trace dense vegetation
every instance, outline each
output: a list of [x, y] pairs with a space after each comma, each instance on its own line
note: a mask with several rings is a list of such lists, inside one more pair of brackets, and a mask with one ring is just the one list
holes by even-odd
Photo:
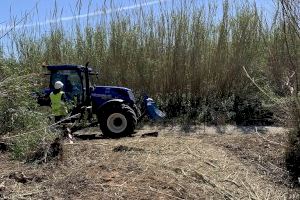
[[[43, 127], [36, 118], [41, 118], [30, 98], [30, 92], [34, 88], [41, 86], [42, 63], [54, 64], [62, 63], [85, 64], [88, 60], [101, 75], [98, 84], [126, 86], [133, 89], [138, 93], [146, 92], [157, 100], [170, 119], [178, 119], [188, 122], [192, 120], [197, 123], [206, 122], [212, 124], [234, 123], [241, 124], [269, 124], [274, 123], [291, 124], [291, 110], [294, 100], [292, 96], [298, 93], [299, 53], [299, 19], [293, 15], [293, 7], [297, 11], [297, 5], [287, 4], [286, 10], [290, 11], [291, 16], [287, 15], [280, 2], [272, 19], [269, 12], [267, 20], [264, 12], [257, 8], [255, 4], [243, 1], [234, 4], [230, 1], [224, 0], [223, 5], [201, 6], [198, 1], [184, 1], [173, 5], [173, 9], [167, 9], [162, 3], [159, 10], [141, 9], [111, 13], [106, 16], [94, 17], [85, 23], [76, 19], [69, 28], [58, 22], [45, 31], [40, 27], [35, 27], [13, 30], [6, 36], [11, 38], [11, 45], [2, 55], [0, 62], [1, 93], [0, 100], [1, 116], [0, 133], [24, 131], [39, 127]], [[221, 18], [216, 7], [223, 7]], [[60, 17], [56, 8], [52, 16]]]

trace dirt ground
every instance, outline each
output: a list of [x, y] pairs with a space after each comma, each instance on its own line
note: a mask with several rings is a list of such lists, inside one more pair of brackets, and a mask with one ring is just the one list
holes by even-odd
[[[300, 199], [300, 193], [298, 189], [292, 188], [288, 180], [287, 173], [284, 168], [284, 146], [286, 139], [285, 129], [272, 127], [236, 127], [232, 126], [220, 127], [182, 127], [151, 127], [147, 126], [137, 131], [139, 132], [134, 136], [120, 139], [104, 139], [94, 134], [98, 134], [98, 129], [88, 129], [77, 132], [80, 137], [72, 144], [65, 142], [63, 146], [63, 157], [45, 164], [27, 164], [11, 160], [8, 153], [0, 154], [0, 199], [150, 199], [268, 199], [272, 200], [279, 199]], [[158, 131], [158, 137], [142, 137], [142, 134]], [[25, 181], [17, 180], [17, 176], [26, 177]]]

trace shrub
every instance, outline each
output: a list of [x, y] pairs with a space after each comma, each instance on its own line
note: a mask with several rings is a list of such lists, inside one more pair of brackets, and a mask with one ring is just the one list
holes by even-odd
[[51, 144], [55, 139], [57, 135], [52, 132], [51, 132], [46, 129], [41, 129], [39, 130], [35, 130], [27, 133], [23, 133], [19, 134], [15, 139], [14, 137], [12, 148], [11, 147], [12, 156], [14, 159], [23, 160], [34, 160], [37, 153], [41, 154], [42, 153], [47, 154], [48, 152], [49, 144]]
[[39, 88], [39, 78], [37, 74], [33, 74], [27, 69], [22, 69], [17, 63], [6, 62], [1, 65], [0, 69], [3, 73], [4, 78], [0, 83], [0, 135], [7, 135], [8, 138], [11, 138], [12, 147], [11, 147], [13, 159], [26, 159], [37, 149], [42, 145], [52, 140], [54, 136], [43, 128], [48, 125], [48, 120], [47, 113], [39, 111], [39, 109], [35, 100], [32, 96], [32, 92], [38, 88]]

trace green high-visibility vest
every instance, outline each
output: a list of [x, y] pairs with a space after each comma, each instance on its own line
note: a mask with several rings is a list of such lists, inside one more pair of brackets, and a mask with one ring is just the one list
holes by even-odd
[[52, 92], [51, 91], [50, 98], [51, 102], [52, 114], [55, 116], [63, 116], [67, 115], [68, 111], [67, 112], [67, 108], [65, 104], [62, 100], [62, 95], [64, 95], [64, 92], [62, 91], [58, 92], [60, 93], [55, 94]]

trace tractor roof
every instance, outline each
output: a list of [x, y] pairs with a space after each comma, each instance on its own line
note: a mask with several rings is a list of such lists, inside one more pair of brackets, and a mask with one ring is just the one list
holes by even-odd
[[[66, 64], [62, 65], [48, 65], [46, 66], [48, 70], [52, 71], [63, 70], [79, 70], [83, 71], [84, 67], [85, 66], [79, 65], [71, 65]], [[89, 72], [93, 71], [91, 70], [93, 69], [89, 68]]]

